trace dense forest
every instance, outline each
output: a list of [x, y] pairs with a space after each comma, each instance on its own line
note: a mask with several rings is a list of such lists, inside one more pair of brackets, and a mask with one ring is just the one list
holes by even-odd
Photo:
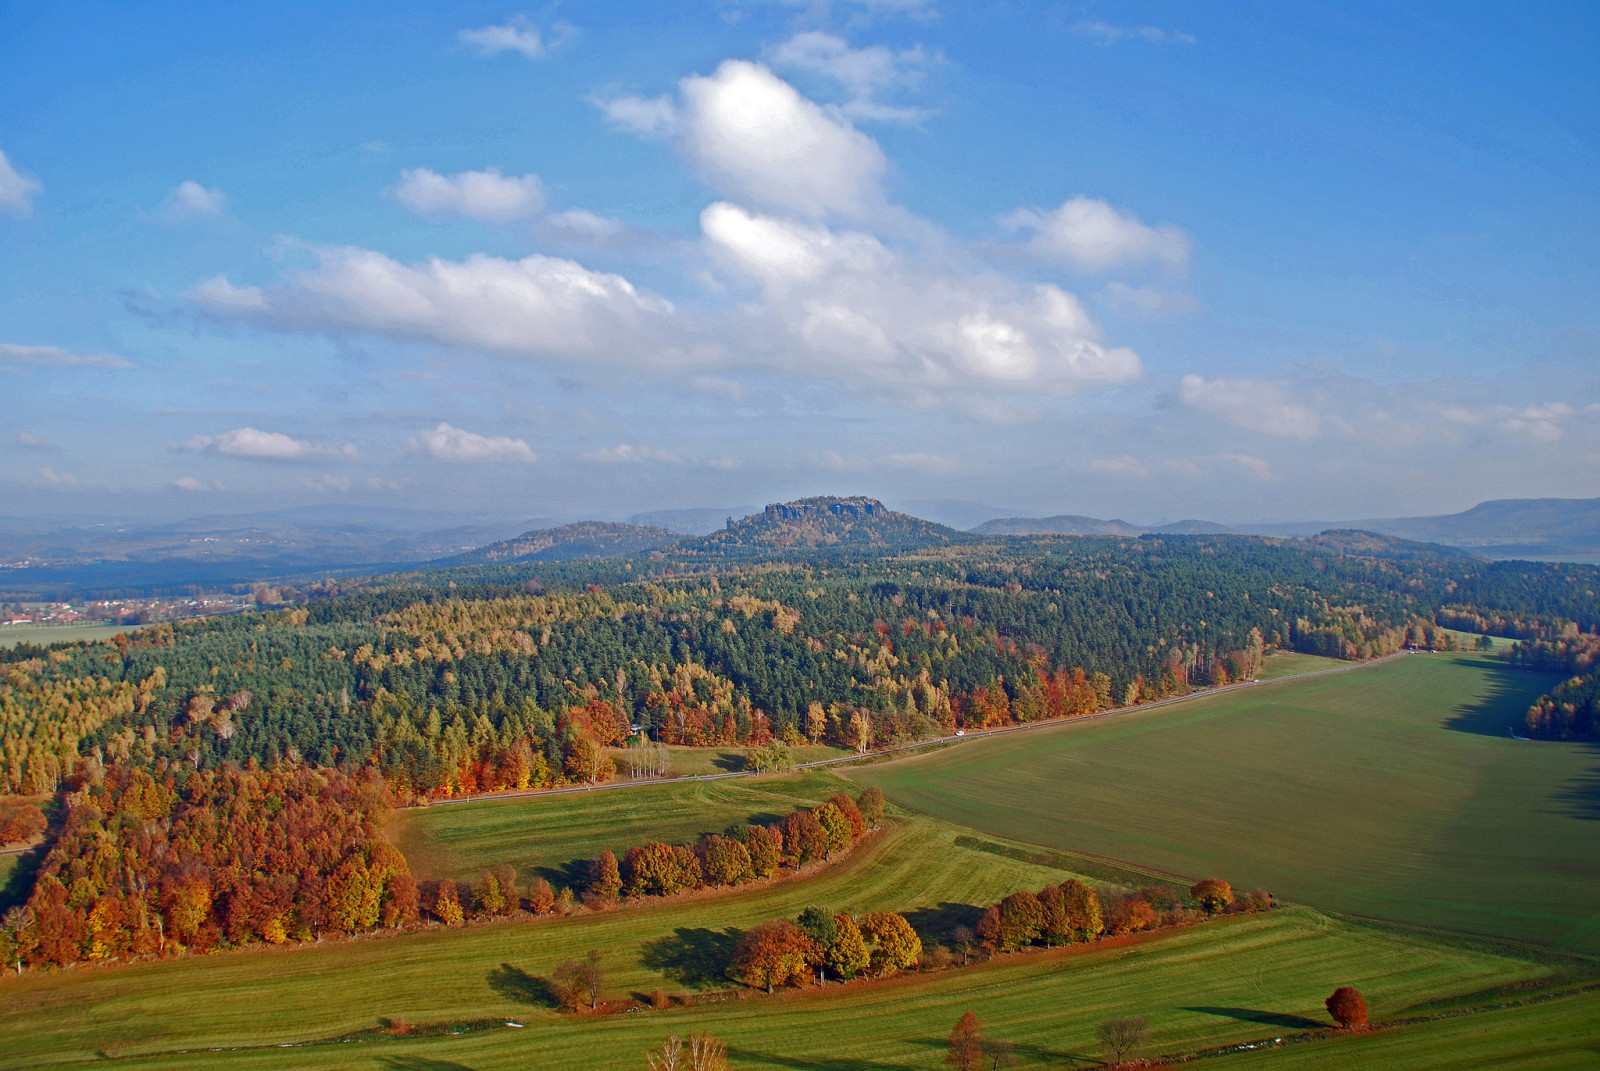
[[1092, 712], [1252, 676], [1265, 652], [1280, 647], [1352, 660], [1451, 640], [1440, 626], [1555, 642], [1595, 629], [1599, 571], [1583, 566], [1373, 557], [1294, 541], [1225, 536], [975, 538], [885, 510], [870, 500], [831, 499], [774, 508], [718, 533], [621, 559], [582, 562], [486, 564], [261, 594], [262, 612], [148, 628], [107, 642], [5, 652], [0, 669], [0, 742], [5, 792], [51, 792], [87, 758], [159, 771], [257, 763], [376, 769], [401, 798], [602, 779], [611, 764], [604, 749], [635, 739], [708, 745], [819, 741], [862, 749], [954, 729]]

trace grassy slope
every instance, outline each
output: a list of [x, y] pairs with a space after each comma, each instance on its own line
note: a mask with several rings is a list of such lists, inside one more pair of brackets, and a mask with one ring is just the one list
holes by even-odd
[[1474, 656], [1416, 655], [1354, 672], [1241, 690], [1151, 713], [982, 741], [933, 755], [852, 770], [854, 781], [880, 785], [894, 801], [995, 834], [1128, 859], [1190, 875], [1216, 874], [1324, 908], [1600, 951], [1600, 822], [1595, 821], [1595, 752], [1583, 746], [1512, 741], [1504, 731], [1553, 678], [1511, 671]]
[[81, 640], [98, 640], [111, 638], [119, 633], [136, 631], [139, 626], [96, 625], [92, 625], [0, 626], [0, 648], [12, 648], [23, 642], [39, 645]]
[[[607, 947], [615, 993], [661, 984], [660, 974], [635, 966], [639, 938], [699, 924], [746, 921], [777, 908], [771, 896], [718, 907], [667, 905], [648, 911], [305, 949], [38, 977], [0, 984], [0, 1045], [10, 1068], [64, 1066], [87, 1061], [108, 1045], [130, 1066], [170, 1066], [176, 1057], [151, 1050], [263, 1045], [254, 1051], [185, 1053], [184, 1067], [489, 1069], [537, 1066], [546, 1070], [640, 1066], [640, 1054], [668, 1033], [707, 1029], [728, 1040], [738, 1068], [917, 1068], [936, 1064], [952, 1023], [969, 1008], [992, 1025], [992, 1035], [1017, 1042], [1026, 1068], [1081, 1063], [1098, 1052], [1093, 1028], [1110, 1015], [1149, 1015], [1157, 1050], [1180, 1051], [1299, 1030], [1324, 1022], [1320, 1000], [1339, 981], [1360, 984], [1377, 1014], [1390, 1014], [1420, 1001], [1540, 976], [1545, 968], [1485, 952], [1442, 948], [1298, 909], [1210, 924], [1129, 947], [1003, 958], [979, 968], [876, 984], [617, 1016], [600, 1023], [577, 1021], [527, 1003], [519, 970], [543, 972], [559, 956], [591, 946]], [[278, 1043], [367, 1026], [396, 1013], [414, 1023], [454, 1016], [513, 1016], [527, 1028], [458, 1037], [280, 1049]], [[788, 910], [819, 895], [787, 889]], [[343, 998], [330, 1002], [328, 985], [335, 971]], [[958, 857], [939, 870], [950, 876], [969, 862]]]
[[800, 805], [814, 805], [837, 791], [859, 791], [828, 772], [809, 772], [804, 774], [625, 788], [555, 796], [483, 801], [405, 810], [397, 814], [388, 831], [421, 877], [474, 878], [483, 867], [510, 862], [523, 875], [538, 873], [559, 884], [570, 884], [562, 870], [570, 861], [592, 859], [607, 848], [620, 855], [627, 847], [653, 839], [673, 843], [687, 843], [705, 832], [719, 832], [732, 823], [747, 820], [772, 821]]
[[1351, 663], [1336, 659], [1290, 651], [1276, 651], [1266, 656], [1261, 670], [1257, 677], [1262, 680], [1268, 680], [1299, 674], [1349, 667]]

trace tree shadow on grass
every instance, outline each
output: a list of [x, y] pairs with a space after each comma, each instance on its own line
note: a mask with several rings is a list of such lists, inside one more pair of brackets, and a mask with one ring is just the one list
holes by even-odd
[[[1024, 1066], [1042, 1065], [1051, 1067], [1074, 1066], [1081, 1062], [1092, 1066], [1103, 1066], [1103, 1061], [1097, 1056], [1059, 1051], [1033, 1044], [1015, 1042], [1012, 1050], [1017, 1057], [1021, 1058]], [[915, 1041], [911, 1043], [937, 1052], [948, 1051], [948, 1040], [931, 1038]], [[1005, 1041], [1004, 1037], [997, 1034], [988, 1039], [992, 1041]]]
[[750, 768], [749, 760], [745, 755], [731, 752], [722, 752], [712, 759], [711, 765], [716, 768], [728, 772], [741, 772]]
[[528, 973], [507, 963], [503, 963], [487, 973], [486, 980], [491, 990], [503, 998], [519, 1003], [552, 1008], [559, 1006], [556, 993], [548, 980]]
[[36, 878], [47, 853], [46, 847], [42, 845], [34, 849], [18, 854], [16, 863], [4, 884], [0, 886], [0, 914], [15, 906], [25, 903], [31, 894]]
[[930, 941], [948, 943], [959, 926], [974, 928], [986, 909], [972, 905], [942, 901], [937, 907], [920, 909], [906, 913], [905, 917], [926, 944]]
[[1289, 1013], [1281, 1013], [1264, 1010], [1232, 1007], [1192, 1006], [1181, 1010], [1229, 1018], [1238, 1021], [1292, 1030], [1318, 1029], [1329, 1026], [1328, 1023]]
[[689, 988], [703, 989], [728, 985], [727, 969], [742, 931], [733, 929], [723, 932], [702, 928], [679, 928], [671, 935], [646, 943], [641, 950], [641, 964]]
[[382, 1058], [381, 1066], [396, 1071], [474, 1071], [469, 1067], [459, 1063], [415, 1057], [400, 1056]]
[[594, 859], [574, 859], [564, 863], [538, 867], [534, 868], [534, 876], [544, 879], [557, 889], [564, 887], [579, 893], [589, 888], [593, 878]]
[[1525, 731], [1523, 720], [1531, 701], [1557, 682], [1559, 678], [1553, 675], [1512, 668], [1502, 662], [1485, 658], [1467, 660], [1467, 664], [1486, 671], [1487, 692], [1474, 701], [1459, 705], [1443, 723], [1444, 728], [1454, 731], [1505, 738], [1509, 736], [1508, 730]]
[[1600, 821], [1600, 766], [1596, 766], [1585, 773], [1571, 779], [1552, 797], [1564, 805], [1569, 816], [1592, 821]]

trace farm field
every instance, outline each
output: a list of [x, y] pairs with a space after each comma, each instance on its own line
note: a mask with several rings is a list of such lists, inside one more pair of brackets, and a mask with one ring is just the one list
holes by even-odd
[[1267, 680], [1307, 673], [1350, 667], [1351, 663], [1337, 659], [1291, 651], [1278, 650], [1269, 654], [1264, 658], [1262, 668], [1257, 678]]
[[111, 625], [15, 625], [11, 626], [0, 626], [0, 648], [10, 649], [21, 643], [44, 645], [82, 640], [99, 640], [111, 638], [118, 634], [136, 631], [139, 626]]
[[1361, 670], [1231, 692], [1157, 711], [975, 742], [962, 748], [849, 771], [853, 781], [880, 786], [892, 801], [997, 835], [1130, 860], [1186, 875], [1224, 874], [1243, 886], [1265, 886], [1281, 897], [1343, 912], [1544, 943], [1582, 952], [1600, 951], [1600, 822], [1595, 822], [1597, 753], [1584, 745], [1512, 741], [1506, 731], [1555, 678], [1510, 670], [1481, 656], [1412, 655]]
[[[737, 1067], [924, 1067], [937, 1062], [951, 1023], [970, 1008], [991, 1024], [992, 1035], [1016, 1042], [1023, 1067], [1090, 1065], [1099, 1050], [1093, 1031], [1103, 1018], [1129, 1013], [1150, 1016], [1154, 1051], [1184, 1051], [1313, 1028], [1326, 1022], [1320, 1002], [1334, 983], [1361, 985], [1376, 1015], [1394, 1015], [1417, 1003], [1547, 977], [1552, 967], [1488, 951], [1445, 947], [1296, 908], [1212, 923], [1126, 946], [1002, 957], [973, 969], [657, 1011], [623, 1013], [596, 1024], [551, 1012], [535, 996], [554, 962], [593, 946], [607, 950], [610, 994], [686, 988], [723, 931], [812, 901], [857, 903], [856, 895], [897, 904], [946, 904], [945, 892], [963, 899], [974, 889], [971, 858], [946, 850], [947, 864], [920, 867], [923, 877], [897, 897], [894, 886], [914, 878], [903, 865], [889, 865], [890, 884], [879, 880], [886, 858], [855, 877], [829, 874], [801, 885], [704, 904], [677, 904], [555, 921], [514, 923], [334, 945], [32, 976], [0, 982], [0, 1043], [10, 1068], [67, 1067], [115, 1056], [119, 1066], [170, 1067], [182, 1052], [183, 1067], [489, 1069], [536, 1066], [552, 1069], [632, 1066], [667, 1033], [706, 1029], [727, 1040]], [[505, 1016], [525, 1026], [463, 1035], [286, 1048], [278, 1046], [369, 1028], [398, 1013], [412, 1023]], [[899, 852], [921, 837], [908, 827], [880, 852]], [[343, 997], [330, 1001], [328, 986], [335, 977]]]
[[833, 793], [853, 787], [828, 772], [809, 772], [798, 774], [632, 787], [498, 800], [493, 799], [402, 810], [391, 821], [388, 833], [405, 854], [418, 878], [473, 879], [483, 868], [507, 862], [526, 875], [540, 874], [559, 886], [575, 880], [561, 869], [574, 860], [591, 860], [607, 848], [620, 855], [628, 847], [651, 839], [680, 844], [745, 820], [773, 821], [800, 805], [815, 805]]
[[[756, 749], [736, 747], [674, 747], [669, 749], [669, 777], [703, 776], [750, 770], [749, 759]], [[800, 745], [790, 749], [790, 753], [796, 763], [807, 763], [842, 757], [852, 753], [845, 749], [824, 745]], [[627, 780], [627, 749], [622, 748], [607, 749], [616, 762], [619, 779]]]

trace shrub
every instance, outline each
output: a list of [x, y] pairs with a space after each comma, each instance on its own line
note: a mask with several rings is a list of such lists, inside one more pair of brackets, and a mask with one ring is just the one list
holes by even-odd
[[1354, 987], [1344, 986], [1338, 988], [1325, 1000], [1325, 1005], [1330, 1015], [1341, 1028], [1352, 1029], [1365, 1026], [1368, 1020], [1368, 1011], [1362, 994]]
[[1231, 886], [1227, 881], [1215, 878], [1209, 878], [1196, 883], [1190, 890], [1190, 895], [1198, 902], [1208, 915], [1214, 915], [1224, 910], [1232, 903], [1234, 898]]

